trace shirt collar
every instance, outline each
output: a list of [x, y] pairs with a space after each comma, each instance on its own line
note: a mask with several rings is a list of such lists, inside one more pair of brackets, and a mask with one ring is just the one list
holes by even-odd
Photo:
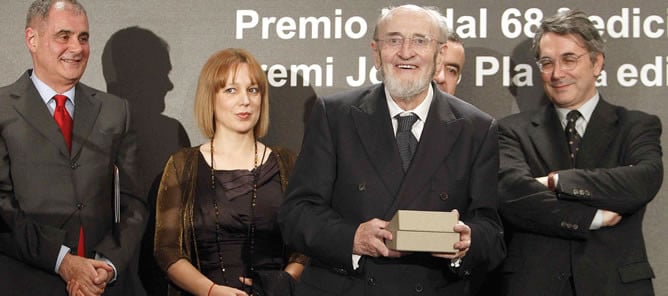
[[[600, 97], [598, 91], [597, 91], [593, 97], [585, 102], [581, 107], [577, 109], [581, 114], [583, 119], [587, 123], [589, 122], [595, 108], [596, 107]], [[565, 126], [566, 120], [567, 122], [566, 115], [573, 109], [563, 108], [559, 108], [555, 106], [560, 122]]]
[[[55, 91], [45, 83], [39, 79], [34, 71], [30, 71], [30, 78], [36, 88], [42, 99], [46, 104], [58, 93]], [[73, 87], [61, 94], [68, 97], [70, 102], [74, 105], [75, 90], [76, 89]]]
[[385, 89], [386, 99], [389, 110], [390, 116], [391, 118], [395, 118], [396, 115], [407, 113], [415, 113], [419, 117], [417, 121], [426, 121], [430, 105], [433, 99], [433, 89], [431, 84], [429, 83], [428, 92], [425, 98], [415, 109], [411, 110], [404, 110], [400, 108], [392, 98], [389, 93], [386, 87]]

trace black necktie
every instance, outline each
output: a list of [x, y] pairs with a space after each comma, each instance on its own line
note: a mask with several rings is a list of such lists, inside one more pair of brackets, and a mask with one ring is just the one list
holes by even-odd
[[397, 115], [398, 126], [396, 136], [397, 143], [402, 162], [403, 167], [404, 171], [407, 171], [417, 146], [417, 140], [411, 131], [413, 124], [418, 120], [418, 116], [413, 113], [407, 116], [403, 116]]
[[572, 110], [567, 114], [566, 119], [567, 117], [567, 122], [565, 130], [566, 137], [569, 145], [570, 154], [570, 158], [573, 165], [575, 165], [575, 162], [581, 138], [577, 131], [575, 127], [577, 120], [581, 117], [581, 113], [576, 110]]

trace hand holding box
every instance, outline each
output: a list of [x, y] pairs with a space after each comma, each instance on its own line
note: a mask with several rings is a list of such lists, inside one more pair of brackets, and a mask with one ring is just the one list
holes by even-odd
[[458, 251], [452, 246], [460, 240], [460, 234], [453, 231], [453, 229], [458, 220], [457, 214], [450, 212], [427, 211], [399, 210], [392, 218], [387, 228], [388, 231], [392, 232], [393, 240], [386, 240], [385, 243], [388, 248], [400, 251], [427, 252], [450, 253], [455, 253]]

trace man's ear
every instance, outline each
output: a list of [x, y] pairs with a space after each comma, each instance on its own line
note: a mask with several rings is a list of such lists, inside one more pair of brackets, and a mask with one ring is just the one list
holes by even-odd
[[604, 62], [605, 58], [603, 54], [602, 53], [598, 53], [595, 59], [594, 66], [594, 71], [595, 77], [598, 77], [601, 73], [604, 67]]
[[26, 45], [31, 52], [33, 52], [36, 50], [39, 40], [37, 31], [31, 27], [27, 27], [25, 31], [25, 39]]
[[380, 49], [378, 44], [377, 41], [373, 40], [371, 43], [371, 47], [373, 52], [374, 61], [374, 65], [377, 70], [380, 69], [381, 63], [382, 65], [380, 53]]

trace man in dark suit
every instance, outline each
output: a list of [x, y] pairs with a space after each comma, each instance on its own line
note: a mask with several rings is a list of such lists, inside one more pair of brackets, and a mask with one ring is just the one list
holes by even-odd
[[565, 11], [544, 20], [534, 37], [534, 47], [545, 90], [552, 103], [537, 111], [517, 114], [500, 121], [500, 143], [501, 159], [499, 181], [500, 209], [507, 228], [508, 256], [502, 267], [503, 295], [653, 295], [652, 279], [653, 273], [647, 258], [642, 231], [642, 222], [646, 207], [660, 188], [663, 173], [660, 142], [661, 124], [658, 118], [639, 111], [632, 111], [609, 104], [597, 90], [596, 81], [604, 66], [604, 43], [596, 28], [584, 13], [577, 11]]
[[[29, 8], [25, 33], [25, 41], [33, 59], [33, 67], [12, 84], [0, 89], [0, 206], [0, 218], [10, 231], [0, 233], [0, 285], [3, 295], [62, 295], [80, 293], [87, 295], [134, 295], [137, 291], [131, 284], [138, 283], [137, 275], [124, 272], [142, 237], [147, 211], [136, 156], [135, 136], [130, 129], [129, 107], [126, 101], [78, 83], [85, 70], [89, 54], [88, 20], [84, 8], [74, 0], [37, 0]], [[119, 192], [119, 211], [115, 211], [114, 192]], [[120, 179], [119, 190], [115, 190], [115, 167]]]
[[[279, 222], [286, 242], [311, 257], [296, 289], [296, 295], [423, 295], [466, 295], [467, 278], [474, 267], [485, 266], [487, 270], [498, 264], [505, 254], [500, 221], [497, 212], [496, 186], [498, 163], [498, 140], [495, 120], [463, 101], [437, 90], [431, 81], [437, 64], [446, 50], [447, 29], [439, 26], [440, 13], [432, 9], [406, 5], [396, 8], [384, 9], [377, 23], [372, 44], [376, 67], [383, 76], [383, 83], [318, 100], [314, 106], [300, 155], [279, 216]], [[391, 217], [399, 210], [459, 211], [461, 222], [453, 228], [460, 234], [460, 241], [454, 244], [457, 253], [401, 253], [386, 247], [385, 241], [394, 239], [386, 228]], [[416, 120], [415, 125], [405, 124], [404, 117]], [[405, 137], [414, 139], [404, 142], [398, 140]]]

